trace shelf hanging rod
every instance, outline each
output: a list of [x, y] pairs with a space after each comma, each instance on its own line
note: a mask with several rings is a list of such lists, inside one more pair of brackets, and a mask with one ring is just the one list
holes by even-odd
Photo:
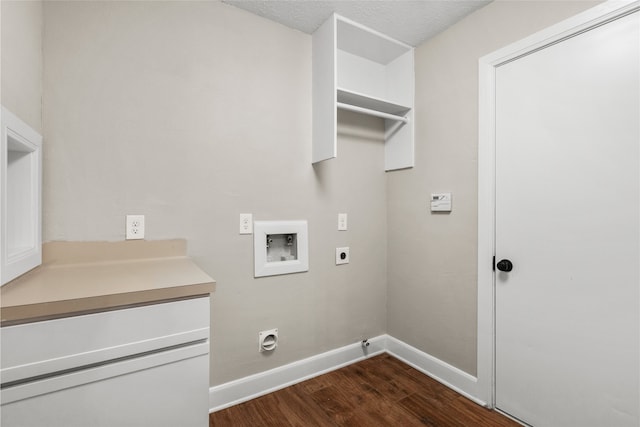
[[370, 115], [387, 119], [395, 120], [401, 122], [405, 124], [409, 122], [409, 118], [396, 115], [356, 106], [349, 104], [337, 102], [337, 108], [351, 111], [358, 112]]

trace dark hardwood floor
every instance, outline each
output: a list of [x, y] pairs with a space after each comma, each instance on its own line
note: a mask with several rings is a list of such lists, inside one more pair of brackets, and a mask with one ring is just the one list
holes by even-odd
[[235, 406], [210, 414], [210, 427], [319, 426], [325, 427], [334, 426], [461, 426], [520, 426], [512, 420], [478, 405], [411, 367], [387, 354], [383, 354]]

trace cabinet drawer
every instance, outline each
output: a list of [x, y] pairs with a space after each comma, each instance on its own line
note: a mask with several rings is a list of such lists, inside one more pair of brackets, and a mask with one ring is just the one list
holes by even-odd
[[1, 354], [1, 364], [0, 379], [3, 387], [72, 370], [99, 365], [115, 360], [158, 351], [163, 349], [182, 346], [209, 338], [209, 297], [192, 299], [92, 314], [0, 328]]
[[0, 424], [4, 427], [150, 427], [204, 427], [208, 425], [208, 368], [209, 360], [206, 348], [209, 344], [197, 344], [187, 347], [154, 354], [83, 371], [21, 385], [3, 391], [3, 405], [0, 414]]

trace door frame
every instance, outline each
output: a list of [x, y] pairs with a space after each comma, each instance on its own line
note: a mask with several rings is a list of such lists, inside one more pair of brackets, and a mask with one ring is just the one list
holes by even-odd
[[485, 402], [489, 408], [495, 408], [495, 274], [492, 261], [495, 254], [495, 80], [496, 67], [567, 39], [621, 17], [640, 10], [640, 0], [610, 0], [575, 16], [498, 50], [479, 59], [479, 129], [478, 152], [478, 243], [477, 346], [477, 398]]

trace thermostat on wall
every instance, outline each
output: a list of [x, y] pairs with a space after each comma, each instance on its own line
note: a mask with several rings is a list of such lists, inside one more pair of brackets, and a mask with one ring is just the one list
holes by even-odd
[[452, 210], [451, 197], [451, 193], [431, 193], [431, 212], [449, 212]]

